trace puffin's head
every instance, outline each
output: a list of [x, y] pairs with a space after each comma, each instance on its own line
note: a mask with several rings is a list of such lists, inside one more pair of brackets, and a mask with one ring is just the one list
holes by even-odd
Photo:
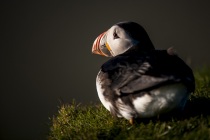
[[150, 50], [154, 49], [153, 45], [146, 32], [143, 27], [138, 24], [134, 22], [119, 22], [111, 27], [111, 28], [99, 35], [95, 40], [93, 44], [92, 51], [92, 53], [102, 55], [102, 56], [113, 57], [115, 56], [123, 53], [132, 47], [138, 45], [143, 50]]

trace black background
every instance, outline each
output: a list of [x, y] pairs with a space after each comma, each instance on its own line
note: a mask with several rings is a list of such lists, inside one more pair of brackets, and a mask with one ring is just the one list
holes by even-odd
[[193, 69], [202, 67], [204, 65], [209, 65], [210, 17], [210, 1], [199, 0], [185, 1], [181, 0], [167, 1], [160, 0], [156, 1], [136, 0], [125, 1], [119, 0], [93, 1], [70, 0], [66, 1], [15, 1], [7, 1], [1, 2], [1, 34], [0, 61], [1, 66], [0, 73], [1, 84], [0, 93], [0, 117], [1, 131], [0, 140], [9, 139], [44, 139], [48, 131], [49, 117], [56, 113], [59, 105], [59, 99], [64, 103], [69, 103], [74, 99], [80, 103], [99, 102], [95, 86], [95, 79], [101, 64], [109, 59], [91, 54], [92, 44], [96, 37], [116, 23], [120, 21], [131, 20], [139, 23], [146, 29], [153, 43], [157, 49], [165, 49], [172, 46], [176, 49], [179, 56], [185, 60]]

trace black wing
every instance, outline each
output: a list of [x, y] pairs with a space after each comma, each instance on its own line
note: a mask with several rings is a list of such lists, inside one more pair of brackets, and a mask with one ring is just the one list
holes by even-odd
[[188, 87], [190, 92], [194, 92], [194, 78], [191, 70], [178, 56], [174, 55], [170, 55], [165, 51], [152, 51], [154, 52], [147, 53], [128, 55], [121, 55], [114, 58], [110, 60], [102, 66], [102, 71], [108, 75], [107, 79], [108, 78], [110, 82], [109, 87], [113, 90], [118, 91], [118, 94], [127, 93], [125, 94], [134, 93], [143, 90], [151, 89], [162, 84], [170, 82], [183, 82]]

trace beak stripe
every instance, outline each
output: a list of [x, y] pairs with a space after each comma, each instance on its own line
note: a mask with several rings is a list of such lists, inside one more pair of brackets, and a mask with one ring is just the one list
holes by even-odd
[[111, 49], [108, 43], [106, 42], [105, 44], [108, 50], [111, 51]]
[[106, 32], [105, 32], [101, 34], [97, 37], [97, 38], [95, 43], [94, 44], [93, 49], [94, 47], [94, 51], [95, 51], [102, 55], [105, 55], [99, 48], [100, 43], [101, 39]]
[[105, 43], [106, 47], [110, 52], [113, 56], [114, 56], [112, 51], [108, 43], [106, 41]]
[[102, 33], [98, 38], [96, 42], [96, 48], [99, 48], [100, 41], [104, 33]]

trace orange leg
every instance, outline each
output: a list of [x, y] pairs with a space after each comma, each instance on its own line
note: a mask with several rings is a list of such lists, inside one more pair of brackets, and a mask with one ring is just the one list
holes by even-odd
[[129, 122], [132, 126], [134, 123], [134, 118], [132, 117], [129, 121]]

